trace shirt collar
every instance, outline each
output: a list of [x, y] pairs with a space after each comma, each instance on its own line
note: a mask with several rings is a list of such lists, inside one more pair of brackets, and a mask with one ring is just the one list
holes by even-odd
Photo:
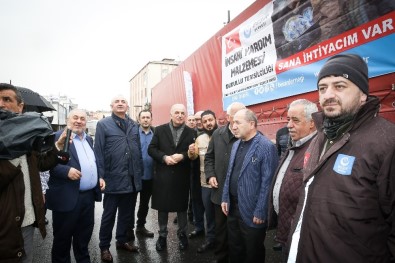
[[317, 132], [318, 131], [314, 131], [314, 132], [295, 142], [293, 141], [291, 142], [293, 147], [299, 147], [312, 138]]
[[82, 140], [80, 137], [80, 135], [79, 137], [76, 133], [72, 133], [72, 135], [71, 135], [73, 140], [77, 139], [76, 138], [81, 141], [87, 140], [86, 139], [86, 134], [87, 133], [83, 132]]
[[142, 128], [140, 124], [139, 129], [140, 133], [148, 134], [152, 133], [152, 129], [150, 128], [148, 132], [146, 133]]

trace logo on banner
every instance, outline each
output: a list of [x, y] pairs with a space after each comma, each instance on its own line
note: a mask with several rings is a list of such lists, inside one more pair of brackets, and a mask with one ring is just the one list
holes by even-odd
[[227, 54], [234, 50], [235, 49], [241, 47], [241, 43], [239, 33], [237, 30], [236, 32], [235, 32], [231, 34], [226, 37], [225, 36], [226, 54]]
[[250, 28], [246, 29], [243, 31], [244, 38], [248, 39], [249, 38], [251, 37], [252, 29]]
[[333, 168], [334, 171], [342, 175], [346, 175], [347, 176], [351, 175], [352, 169], [355, 159], [355, 157], [342, 154], [339, 154], [337, 157], [336, 161]]

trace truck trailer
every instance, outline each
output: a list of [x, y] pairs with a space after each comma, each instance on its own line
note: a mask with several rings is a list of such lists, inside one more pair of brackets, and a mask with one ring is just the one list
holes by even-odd
[[318, 103], [317, 78], [319, 70], [328, 58], [336, 54], [345, 53], [359, 54], [367, 63], [369, 70], [370, 95], [379, 97], [381, 104], [379, 115], [395, 123], [395, 1], [387, 0], [341, 0], [335, 1], [325, 0], [319, 1], [257, 0], [204, 43], [165, 78], [152, 89], [151, 104], [155, 126], [169, 121], [170, 106], [179, 102], [186, 105], [189, 114], [202, 110], [210, 109], [219, 116], [224, 114], [228, 105], [235, 101], [241, 102], [256, 113], [258, 120], [258, 130], [274, 141], [277, 130], [286, 125], [288, 105], [294, 100], [302, 98]]

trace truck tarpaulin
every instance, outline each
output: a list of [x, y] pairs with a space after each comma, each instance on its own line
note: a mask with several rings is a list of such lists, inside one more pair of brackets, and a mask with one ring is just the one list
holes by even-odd
[[[193, 106], [194, 111], [209, 109], [221, 115], [230, 103], [237, 101], [242, 102], [255, 111], [260, 121], [259, 129], [272, 138], [276, 130], [286, 123], [286, 109], [288, 104], [298, 98], [305, 98], [317, 102], [318, 98], [316, 84], [318, 71], [329, 57], [341, 53], [355, 53], [361, 55], [369, 66], [370, 93], [379, 97], [382, 101], [381, 115], [395, 122], [395, 103], [393, 85], [395, 81], [395, 50], [393, 46], [395, 42], [395, 2], [387, 0], [363, 1], [319, 1], [319, 5], [313, 6], [318, 1], [293, 1], [295, 7], [286, 1], [256, 1], [228, 24], [220, 30], [192, 54], [163, 80], [154, 87], [152, 93], [152, 105], [155, 125], [169, 121], [169, 113], [172, 103], [182, 103]], [[188, 76], [191, 80], [186, 80], [183, 76]]]

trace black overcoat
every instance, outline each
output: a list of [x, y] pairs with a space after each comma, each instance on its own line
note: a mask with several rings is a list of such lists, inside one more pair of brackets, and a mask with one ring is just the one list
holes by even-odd
[[[160, 126], [156, 127], [154, 135], [148, 148], [148, 154], [153, 158], [156, 163], [156, 172], [153, 178], [152, 207], [154, 209], [165, 212], [177, 212], [186, 211], [188, 207], [188, 203], [190, 182], [190, 171], [191, 167], [187, 152], [190, 144], [194, 143], [196, 136], [196, 131], [186, 126], [181, 134], [177, 147], [174, 142], [168, 122]], [[176, 153], [182, 154], [184, 157], [182, 161], [175, 165], [168, 166], [163, 160], [164, 155], [170, 156]]]

